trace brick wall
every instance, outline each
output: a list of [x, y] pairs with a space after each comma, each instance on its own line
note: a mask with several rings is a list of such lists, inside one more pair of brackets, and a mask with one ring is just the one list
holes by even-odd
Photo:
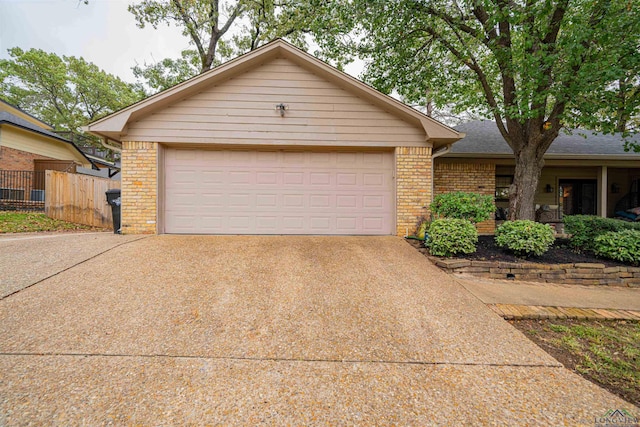
[[397, 236], [405, 236], [406, 232], [413, 235], [421, 218], [429, 218], [428, 209], [431, 199], [431, 176], [432, 162], [431, 157], [432, 149], [428, 147], [396, 147], [396, 176]]
[[0, 170], [30, 171], [34, 170], [34, 160], [39, 159], [54, 160], [47, 157], [24, 151], [2, 146], [0, 149]]
[[[495, 164], [491, 163], [471, 163], [453, 162], [449, 160], [437, 159], [434, 171], [434, 190], [436, 195], [445, 193], [458, 191], [479, 193], [479, 194], [495, 196]], [[493, 233], [495, 230], [495, 220], [493, 219], [477, 224], [478, 233]]]
[[157, 204], [158, 190], [157, 186], [158, 178], [158, 144], [150, 142], [125, 142], [123, 143], [122, 158], [122, 190], [121, 225], [123, 234], [139, 234], [156, 233], [157, 227]]

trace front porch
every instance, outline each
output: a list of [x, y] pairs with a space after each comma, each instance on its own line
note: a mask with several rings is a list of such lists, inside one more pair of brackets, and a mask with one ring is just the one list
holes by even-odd
[[[562, 218], [566, 215], [598, 215], [604, 217], [621, 217], [621, 213], [638, 206], [640, 202], [638, 195], [640, 188], [640, 168], [638, 162], [628, 161], [609, 162], [604, 164], [595, 160], [580, 160], [576, 159], [556, 160], [547, 160], [541, 175], [535, 197], [536, 209], [536, 220], [552, 225], [562, 234]], [[454, 191], [474, 192], [495, 195], [496, 211], [495, 220], [483, 224], [479, 231], [484, 234], [493, 232], [496, 226], [508, 218], [508, 190], [513, 180], [514, 172], [513, 162], [508, 159], [475, 160], [467, 159], [439, 159], [435, 165], [434, 188], [436, 194]], [[630, 213], [627, 218], [621, 219], [633, 220]]]
[[[640, 168], [613, 166], [587, 166], [549, 165], [543, 169], [535, 197], [537, 220], [550, 223], [561, 222], [564, 215], [596, 215], [604, 217], [621, 217], [620, 212], [625, 212], [629, 209], [638, 207], [638, 191], [640, 187]], [[496, 204], [499, 209], [507, 208], [506, 189], [513, 178], [513, 166], [496, 166]], [[625, 219], [635, 219], [629, 217]]]

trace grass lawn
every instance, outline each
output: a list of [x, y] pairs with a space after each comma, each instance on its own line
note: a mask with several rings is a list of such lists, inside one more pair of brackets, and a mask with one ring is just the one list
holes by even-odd
[[30, 212], [0, 211], [0, 233], [40, 232], [45, 231], [89, 230], [94, 229], [92, 227], [49, 218], [44, 213]]
[[554, 320], [526, 320], [510, 322], [532, 340], [568, 368], [635, 405], [640, 405], [640, 322], [630, 321]]

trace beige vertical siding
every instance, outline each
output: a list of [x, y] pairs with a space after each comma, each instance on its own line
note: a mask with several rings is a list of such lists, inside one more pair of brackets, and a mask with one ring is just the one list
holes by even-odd
[[[286, 59], [275, 59], [257, 68], [244, 73], [182, 101], [174, 104], [129, 124], [126, 140], [147, 141], [170, 143], [202, 143], [268, 145], [373, 146], [389, 147], [402, 146], [424, 146], [426, 136], [423, 129], [410, 124], [314, 74]], [[282, 103], [288, 107], [283, 118], [276, 109], [276, 105]]]

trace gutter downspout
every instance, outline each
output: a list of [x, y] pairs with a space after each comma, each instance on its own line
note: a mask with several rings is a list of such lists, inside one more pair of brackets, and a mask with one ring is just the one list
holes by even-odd
[[103, 138], [105, 139], [101, 139], [101, 145], [106, 148], [117, 152], [120, 153], [122, 152], [122, 148], [107, 144], [107, 138]]
[[453, 144], [447, 144], [447, 145], [437, 150], [432, 153], [431, 181], [431, 201], [432, 203], [435, 196], [435, 184], [434, 180], [435, 176], [435, 158], [448, 154], [451, 150]]

